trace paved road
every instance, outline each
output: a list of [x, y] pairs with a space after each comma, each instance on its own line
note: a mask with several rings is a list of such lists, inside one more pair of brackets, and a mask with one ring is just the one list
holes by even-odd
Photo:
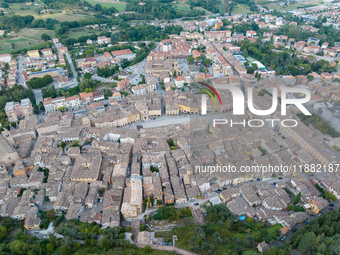
[[20, 56], [18, 56], [18, 76], [17, 83], [24, 86], [26, 89], [27, 87], [28, 86], [24, 84], [24, 79], [22, 75], [22, 73], [24, 70], [24, 63], [23, 58], [20, 54]]
[[77, 73], [73, 64], [72, 59], [69, 53], [67, 53], [65, 54], [68, 62], [69, 62], [71, 69], [73, 73], [73, 79], [76, 79], [77, 75]]
[[[284, 234], [285, 239], [284, 242], [282, 241], [280, 236], [277, 240], [271, 242], [270, 245], [271, 246], [280, 246], [289, 241], [292, 236], [293, 236], [294, 233], [291, 229], [285, 236]], [[333, 209], [333, 210], [337, 210], [339, 208], [340, 204], [340, 200], [339, 200], [335, 202], [331, 202], [334, 204]], [[293, 228], [295, 228], [298, 230], [299, 230], [306, 226], [304, 223], [299, 223]], [[313, 215], [315, 216], [310, 216], [308, 217], [308, 221], [310, 222], [320, 216], [316, 215]], [[330, 212], [327, 205], [327, 207], [323, 209], [321, 213], [324, 214]]]
[[41, 90], [42, 89], [34, 89], [33, 92], [35, 96], [36, 100], [36, 104], [39, 105], [39, 102], [42, 101], [43, 101]]
[[65, 55], [66, 57], [68, 62], [69, 62], [71, 69], [73, 73], [73, 78], [71, 78], [69, 83], [72, 84], [67, 87], [73, 87], [78, 85], [77, 78], [77, 71], [76, 71], [72, 61], [72, 59], [69, 53], [66, 53]]

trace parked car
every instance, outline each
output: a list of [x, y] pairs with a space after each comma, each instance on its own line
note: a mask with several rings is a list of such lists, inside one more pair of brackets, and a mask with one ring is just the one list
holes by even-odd
[[257, 179], [257, 181], [260, 181], [262, 179]]
[[198, 206], [199, 204], [200, 203], [195, 203], [194, 206]]
[[297, 230], [297, 228], [292, 229], [293, 232], [296, 232]]
[[332, 203], [330, 203], [329, 206], [333, 207], [335, 205]]
[[285, 239], [285, 237], [283, 237], [282, 236], [281, 241], [284, 241]]
[[284, 178], [280, 177], [277, 179], [281, 179], [280, 180]]
[[319, 213], [318, 216], [321, 216], [322, 214], [323, 213]]
[[329, 207], [329, 210], [332, 210], [333, 208], [334, 207]]
[[304, 223], [306, 226], [309, 222], [310, 221], [305, 221]]

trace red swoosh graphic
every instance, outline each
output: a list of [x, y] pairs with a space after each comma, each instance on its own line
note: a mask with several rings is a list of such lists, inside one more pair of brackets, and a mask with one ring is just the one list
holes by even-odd
[[216, 90], [211, 86], [200, 82], [198, 83], [201, 84], [207, 87], [214, 92], [216, 96], [217, 96], [221, 105], [222, 105], [222, 102], [220, 97]]

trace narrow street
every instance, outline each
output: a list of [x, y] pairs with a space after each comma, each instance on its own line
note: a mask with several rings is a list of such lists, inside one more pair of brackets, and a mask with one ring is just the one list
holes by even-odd
[[69, 53], [66, 53], [65, 55], [70, 65], [70, 67], [73, 73], [73, 78], [70, 78], [70, 85], [67, 86], [69, 87], [73, 87], [78, 85], [77, 78], [77, 72], [73, 64], [72, 59]]
[[22, 73], [24, 70], [24, 63], [23, 58], [20, 54], [18, 57], [18, 64], [17, 62], [18, 68], [17, 73], [18, 75], [17, 84], [24, 86], [26, 89], [27, 87], [28, 86], [24, 84], [24, 79], [22, 75]]
[[[285, 240], [283, 241], [281, 241], [281, 236], [276, 240], [271, 242], [269, 245], [272, 246], [280, 246], [284, 244], [285, 243], [287, 243], [294, 234], [294, 233], [291, 229], [285, 236], [284, 234]], [[299, 230], [306, 226], [308, 226], [303, 222], [293, 226], [298, 230]], [[340, 205], [340, 200], [334, 202], [330, 202], [334, 204], [333, 209], [334, 210], [338, 210]], [[323, 209], [321, 213], [322, 215], [327, 213], [331, 211], [328, 206], [327, 207]], [[318, 217], [319, 217], [318, 213], [317, 215], [311, 216], [308, 217], [308, 221], [310, 222]]]

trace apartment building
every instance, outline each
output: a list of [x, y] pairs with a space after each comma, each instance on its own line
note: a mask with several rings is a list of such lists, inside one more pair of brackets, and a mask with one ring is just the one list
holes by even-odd
[[5, 111], [9, 121], [16, 121], [21, 117], [28, 116], [33, 114], [33, 110], [32, 105], [29, 99], [27, 97], [26, 99], [22, 99], [20, 103], [16, 102], [7, 102], [5, 106]]

